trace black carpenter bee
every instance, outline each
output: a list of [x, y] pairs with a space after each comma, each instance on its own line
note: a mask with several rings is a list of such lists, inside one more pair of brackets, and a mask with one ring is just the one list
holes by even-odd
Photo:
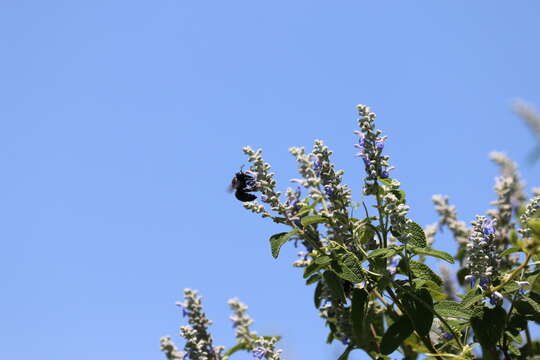
[[248, 172], [244, 172], [241, 167], [240, 172], [237, 172], [232, 180], [230, 187], [230, 191], [235, 191], [235, 197], [239, 200], [243, 202], [254, 201], [257, 197], [249, 192], [257, 191], [255, 182], [255, 178]]

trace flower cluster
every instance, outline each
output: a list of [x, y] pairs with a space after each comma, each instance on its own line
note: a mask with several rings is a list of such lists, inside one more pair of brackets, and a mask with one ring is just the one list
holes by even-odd
[[[497, 221], [497, 232], [495, 236], [495, 241], [500, 250], [508, 246], [509, 242], [508, 236], [515, 228], [515, 224], [513, 220], [513, 214], [521, 207], [525, 200], [523, 189], [525, 185], [521, 181], [516, 164], [504, 154], [499, 152], [492, 152], [489, 157], [500, 166], [501, 175], [495, 179], [495, 184], [494, 189], [497, 195], [497, 199], [490, 204], [497, 208], [488, 211], [487, 215], [493, 218]], [[511, 265], [511, 261], [508, 265]]]
[[457, 220], [457, 212], [455, 206], [450, 205], [447, 196], [441, 195], [433, 195], [432, 200], [435, 206], [435, 210], [436, 210], [440, 218], [439, 223], [439, 227], [447, 226], [453, 234], [454, 238], [460, 246], [464, 246], [467, 244], [469, 231], [465, 223]]
[[[359, 104], [358, 156], [362, 159], [366, 173], [362, 190], [365, 198], [353, 203], [350, 189], [342, 183], [343, 171], [335, 169], [330, 159], [332, 153], [321, 140], [316, 140], [311, 153], [297, 146], [289, 149], [298, 164], [299, 178], [291, 180], [296, 186], [287, 189], [281, 199], [268, 163], [263, 162], [261, 150], [243, 149], [251, 164], [248, 174], [253, 177], [261, 202], [253, 201], [243, 205], [248, 209], [287, 227], [269, 238], [273, 257], [278, 257], [282, 246], [289, 242], [304, 245], [294, 266], [302, 269], [306, 285], [314, 285], [314, 304], [329, 330], [327, 342], [339, 341], [347, 347], [339, 358], [346, 360], [353, 350], [362, 349], [373, 359], [388, 359], [398, 351], [406, 358], [418, 358], [419, 354], [436, 359], [456, 358], [470, 360], [478, 358], [528, 359], [540, 354], [540, 343], [531, 340], [528, 322], [540, 318], [540, 298], [537, 293], [538, 273], [540, 189], [525, 208], [524, 184], [521, 180], [515, 163], [502, 153], [494, 152], [489, 156], [501, 169], [495, 184], [496, 198], [486, 216], [476, 216], [471, 227], [458, 220], [456, 208], [449, 204], [448, 196], [436, 195], [432, 197], [439, 220], [423, 229], [410, 219], [406, 196], [398, 181], [389, 177], [389, 157], [383, 154], [386, 138], [375, 126], [376, 115], [365, 106]], [[237, 351], [246, 351], [257, 360], [280, 360], [282, 350], [275, 349], [279, 337], [260, 336], [249, 328], [254, 322], [247, 314], [247, 307], [235, 298], [229, 301], [237, 344], [228, 351], [214, 346], [207, 328], [211, 323], [203, 313], [200, 296], [186, 288], [184, 302], [179, 304], [190, 323], [180, 329], [186, 343], [183, 352], [178, 351], [168, 336], [161, 339], [161, 348], [169, 360], [226, 360]], [[455, 255], [431, 247], [437, 232], [445, 227], [449, 229], [459, 246]], [[452, 273], [448, 267], [441, 266], [438, 274], [429, 267], [428, 257], [452, 263], [459, 259], [457, 274]], [[369, 204], [376, 209], [377, 214], [370, 214]], [[522, 228], [516, 232], [517, 215]], [[474, 343], [480, 344], [473, 352]]]
[[296, 147], [290, 147], [289, 152], [296, 158], [299, 173], [303, 179], [293, 179], [292, 181], [297, 182], [309, 190], [308, 196], [314, 200], [327, 201], [328, 204], [324, 210], [327, 216], [333, 216], [335, 211], [346, 211], [350, 204], [351, 192], [347, 186], [341, 184], [344, 172], [341, 170], [336, 170], [330, 160], [332, 153], [324, 143], [320, 140], [315, 140], [312, 152], [306, 155], [304, 148]]
[[281, 357], [282, 349], [276, 349], [275, 345], [278, 340], [278, 337], [258, 337], [254, 343], [255, 347], [252, 352], [255, 360], [256, 359], [278, 360], [282, 358]]
[[408, 230], [408, 226], [412, 221], [406, 217], [409, 210], [409, 206], [404, 204], [394, 193], [389, 192], [382, 197], [382, 211], [388, 215], [391, 226], [392, 232], [397, 239], [404, 243], [406, 243], [411, 234]]
[[[261, 198], [263, 202], [269, 204], [273, 211], [282, 211], [282, 205], [279, 200], [281, 193], [275, 190], [276, 186], [276, 182], [273, 178], [274, 174], [269, 172], [272, 167], [267, 163], [263, 161], [261, 149], [254, 151], [251, 147], [247, 146], [243, 148], [244, 153], [249, 156], [249, 160], [251, 164], [250, 171], [254, 176], [257, 190], [261, 193]], [[244, 207], [256, 213], [262, 213], [264, 217], [272, 217], [265, 209], [264, 206], [256, 201], [249, 202], [244, 203]]]
[[182, 352], [178, 352], [178, 351], [175, 345], [172, 341], [170, 336], [165, 336], [160, 339], [160, 350], [164, 353], [168, 360], [183, 360], [187, 358], [187, 354]]
[[454, 283], [451, 277], [451, 273], [449, 268], [441, 263], [440, 268], [439, 266], [442, 282], [442, 286], [448, 300], [456, 300], [457, 298], [456, 294], [456, 290], [454, 286]]
[[531, 234], [531, 230], [528, 224], [529, 220], [534, 217], [540, 207], [540, 195], [536, 195], [529, 203], [526, 208], [523, 214], [521, 215], [520, 220], [522, 227], [519, 231], [524, 238], [529, 238]]
[[213, 323], [208, 319], [202, 309], [201, 298], [196, 291], [189, 289], [184, 289], [184, 302], [177, 302], [177, 306], [182, 307], [183, 316], [188, 318], [189, 326], [182, 326], [180, 329], [180, 335], [186, 339], [185, 349], [188, 359], [213, 360], [218, 360], [222, 359], [222, 355], [223, 347], [218, 346], [214, 347], [212, 337], [208, 331], [208, 327]]
[[490, 159], [496, 163], [500, 168], [501, 177], [508, 179], [506, 185], [509, 201], [508, 203], [514, 210], [522, 206], [526, 199], [524, 189], [526, 184], [522, 181], [515, 162], [510, 159], [507, 155], [501, 152], [491, 152], [489, 155]]
[[389, 156], [381, 154], [384, 148], [384, 144], [387, 138], [386, 136], [381, 136], [381, 130], [375, 128], [375, 122], [376, 114], [370, 111], [369, 107], [362, 105], [357, 106], [360, 117], [358, 123], [361, 130], [355, 132], [359, 137], [359, 142], [355, 146], [360, 150], [357, 154], [364, 162], [366, 174], [364, 192], [368, 194], [372, 193], [372, 185], [371, 181], [375, 181], [379, 178], [388, 178], [389, 172], [393, 169], [388, 162]]
[[233, 326], [236, 330], [235, 335], [239, 342], [243, 342], [252, 348], [253, 339], [256, 337], [256, 333], [249, 330], [249, 326], [254, 322], [247, 314], [247, 306], [235, 298], [228, 301], [229, 306], [233, 312], [233, 314], [230, 318], [233, 322]]
[[179, 352], [169, 336], [165, 336], [160, 339], [160, 347], [168, 360], [227, 360], [231, 354], [241, 349], [252, 353], [255, 359], [279, 360], [282, 351], [274, 346], [280, 337], [259, 336], [248, 328], [254, 322], [247, 314], [247, 306], [237, 299], [231, 299], [228, 303], [234, 314], [229, 318], [233, 321], [233, 326], [236, 330], [235, 335], [239, 344], [224, 354], [224, 347], [220, 346], [212, 347], [212, 338], [208, 331], [208, 326], [212, 324], [202, 310], [201, 298], [196, 291], [189, 289], [184, 289], [184, 302], [177, 302], [177, 306], [181, 307], [183, 316], [188, 318], [189, 326], [181, 326], [180, 334], [186, 341], [184, 348], [185, 352]]
[[472, 223], [472, 229], [470, 235], [470, 241], [467, 245], [467, 265], [469, 269], [469, 275], [466, 276], [466, 280], [470, 282], [472, 288], [478, 279], [480, 286], [484, 290], [491, 281], [498, 273], [500, 259], [498, 256], [497, 249], [494, 243], [495, 225], [495, 220], [486, 218], [483, 216], [476, 216], [476, 218]]

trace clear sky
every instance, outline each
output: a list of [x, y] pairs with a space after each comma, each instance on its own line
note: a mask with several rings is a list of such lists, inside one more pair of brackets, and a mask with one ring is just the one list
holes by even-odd
[[[159, 351], [159, 336], [171, 334], [179, 346], [178, 327], [183, 323], [175, 304], [186, 286], [201, 290], [217, 344], [233, 345], [227, 298], [238, 297], [248, 304], [259, 334], [280, 334], [287, 359], [334, 359], [340, 347], [323, 344], [327, 333], [312, 304], [312, 288], [305, 287], [300, 271], [290, 266], [298, 251], [288, 244], [277, 261], [271, 257], [267, 238], [284, 229], [250, 214], [225, 190], [232, 176], [245, 161], [241, 146], [263, 147], [283, 189], [296, 172], [288, 146], [310, 146], [313, 139], [322, 138], [335, 152], [335, 159], [359, 200], [362, 164], [354, 155], [355, 104], [368, 103], [378, 115], [377, 125], [390, 137], [385, 148], [408, 195], [412, 218], [422, 225], [436, 221], [430, 198], [433, 193], [448, 194], [465, 222], [486, 211], [495, 197], [492, 189], [496, 168], [486, 157], [491, 150], [505, 151], [521, 164], [521, 171], [531, 185], [539, 186], [539, 166], [526, 165], [525, 158], [535, 139], [511, 110], [511, 101], [518, 96], [540, 107], [540, 50], [538, 46], [540, 3], [536, 1], [251, 1], [119, 0], [43, 1], [3, 0], [0, 4], [0, 162], [1, 166], [0, 233], [0, 358], [15, 360], [165, 359]], [[435, 246], [451, 250], [451, 241], [441, 236]], [[364, 359], [359, 351], [350, 359]]]

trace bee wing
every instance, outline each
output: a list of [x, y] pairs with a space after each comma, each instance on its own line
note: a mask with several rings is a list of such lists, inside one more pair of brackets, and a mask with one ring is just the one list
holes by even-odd
[[227, 191], [231, 193], [235, 191], [237, 187], [237, 184], [236, 177], [234, 177], [229, 185], [228, 184]]

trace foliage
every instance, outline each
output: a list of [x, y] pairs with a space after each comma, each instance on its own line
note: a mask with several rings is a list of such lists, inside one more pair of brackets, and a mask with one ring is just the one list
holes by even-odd
[[[383, 151], [387, 137], [374, 127], [376, 115], [366, 106], [359, 105], [358, 156], [365, 172], [362, 202], [354, 202], [350, 188], [342, 183], [343, 170], [336, 170], [330, 159], [332, 152], [318, 139], [309, 154], [302, 147], [288, 149], [297, 161], [300, 177], [291, 181], [297, 185], [296, 189], [287, 189], [284, 195], [276, 190], [276, 182], [268, 164], [262, 159], [262, 151], [243, 148], [251, 163], [249, 175], [254, 177], [261, 201], [246, 202], [244, 208], [284, 226], [283, 231], [269, 237], [270, 254], [276, 259], [282, 247], [293, 242], [304, 247], [300, 259], [293, 264], [302, 269], [306, 284], [314, 287], [314, 304], [328, 329], [327, 343], [339, 341], [347, 347], [338, 360], [345, 360], [353, 350], [360, 349], [374, 359], [392, 359], [398, 351], [405, 359], [417, 359], [421, 354], [429, 359], [528, 359], [540, 355], [540, 342], [531, 340], [530, 322], [540, 322], [540, 272], [537, 267], [540, 244], [540, 198], [538, 194], [528, 201], [515, 164], [502, 153], [492, 153], [491, 158], [501, 168], [501, 175], [496, 179], [494, 208], [474, 218], [470, 226], [458, 220], [456, 211], [446, 196], [434, 195], [433, 201], [440, 220], [424, 229], [408, 217], [409, 208], [400, 182], [390, 176], [393, 168]], [[250, 351], [256, 359], [279, 359], [281, 351], [273, 349], [277, 338], [259, 337], [246, 327], [252, 322], [245, 319], [245, 309], [236, 305], [235, 312], [238, 344], [228, 351], [212, 346], [206, 326], [196, 328], [189, 302], [181, 306], [188, 311], [192, 331], [181, 330], [187, 340], [186, 353], [179, 353], [167, 337], [162, 340], [162, 348], [169, 359], [225, 359], [238, 350]], [[457, 253], [452, 255], [432, 247], [435, 237], [446, 226], [457, 242]], [[427, 258], [452, 264], [456, 262], [456, 284], [449, 269], [444, 267], [437, 273], [426, 262]]]

